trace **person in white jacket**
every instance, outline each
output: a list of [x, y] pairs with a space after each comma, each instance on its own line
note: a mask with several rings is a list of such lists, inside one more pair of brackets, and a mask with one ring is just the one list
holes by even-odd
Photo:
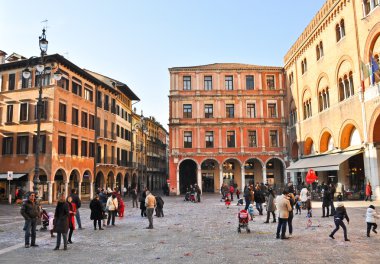
[[308, 193], [309, 192], [307, 188], [305, 187], [304, 186], [301, 190], [300, 195], [300, 199], [302, 203], [302, 208], [305, 209], [306, 201], [307, 201]]
[[111, 223], [110, 222], [112, 216], [112, 224], [114, 227], [115, 223], [115, 218], [118, 207], [118, 201], [115, 194], [114, 193], [108, 198], [107, 202], [106, 207], [108, 209], [108, 213], [107, 226]]
[[377, 234], [376, 228], [377, 230], [376, 218], [380, 218], [380, 217], [377, 213], [374, 206], [372, 205], [370, 205], [367, 209], [366, 215], [367, 229], [367, 237], [370, 237], [370, 232], [372, 227], [372, 231]]

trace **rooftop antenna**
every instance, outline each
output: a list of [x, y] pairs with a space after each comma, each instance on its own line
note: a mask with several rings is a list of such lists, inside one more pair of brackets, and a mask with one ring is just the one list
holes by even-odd
[[40, 22], [43, 23], [44, 23], [44, 29], [47, 30], [48, 26], [48, 20], [46, 19]]

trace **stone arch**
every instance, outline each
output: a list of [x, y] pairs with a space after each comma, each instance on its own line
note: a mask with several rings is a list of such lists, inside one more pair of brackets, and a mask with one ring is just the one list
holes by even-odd
[[88, 178], [89, 181], [92, 182], [94, 181], [93, 175], [91, 171], [91, 169], [87, 168], [88, 169], [84, 169], [84, 172], [82, 176], [82, 180], [83, 182], [84, 178]]
[[302, 104], [305, 100], [306, 99], [311, 99], [312, 95], [311, 89], [307, 86], [306, 85], [302, 91]]
[[330, 87], [330, 84], [328, 76], [325, 72], [323, 72], [318, 76], [316, 86], [315, 96], [318, 97], [318, 92], [323, 89], [327, 87]]
[[336, 142], [333, 136], [333, 135], [332, 131], [328, 128], [324, 128], [321, 133], [320, 135], [319, 142], [319, 148], [320, 154], [332, 149], [329, 149], [329, 141], [331, 137], [334, 143], [334, 147], [336, 146]]
[[93, 179], [92, 174], [90, 169], [86, 169], [83, 174], [82, 177], [81, 189], [79, 190], [82, 200], [85, 196], [87, 198], [91, 198], [91, 185], [93, 181]]
[[101, 170], [97, 172], [95, 179], [95, 188], [99, 188], [103, 189], [104, 188], [105, 178], [103, 171], [102, 172]]
[[258, 183], [264, 182], [263, 171], [263, 169], [265, 165], [263, 161], [260, 158], [256, 157], [249, 157], [251, 158], [247, 158], [244, 162], [244, 180], [245, 184], [254, 185]]
[[117, 187], [119, 192], [121, 192], [123, 187], [125, 186], [122, 186], [122, 182], [123, 178], [122, 180], [123, 177], [121, 172], [119, 172], [118, 174], [117, 172], [116, 178], [115, 187]]
[[130, 176], [128, 172], [126, 172], [124, 176], [124, 187], [129, 188], [127, 187], [131, 185], [131, 181]]
[[351, 57], [347, 55], [343, 55], [339, 60], [336, 67], [335, 72], [335, 80], [337, 85], [338, 83], [338, 79], [345, 74], [347, 74], [348, 76], [349, 71], [355, 72], [354, 64], [352, 59]]
[[244, 164], [240, 161], [241, 160], [236, 157], [228, 157], [226, 158], [219, 164], [224, 165], [222, 164], [229, 160], [234, 160], [238, 161], [240, 166], [241, 166]]
[[203, 159], [202, 159], [199, 164], [200, 164], [200, 167], [203, 163], [204, 162], [207, 160], [211, 160], [215, 161], [219, 166], [219, 162], [216, 158], [212, 157], [207, 157]]
[[263, 168], [265, 165], [265, 164], [260, 158], [256, 157], [251, 157], [247, 158], [244, 162], [244, 164], [250, 160], [253, 159], [258, 161], [261, 165]]
[[62, 168], [58, 168], [53, 175], [54, 184], [53, 189], [53, 200], [57, 200], [55, 199], [57, 198], [59, 193], [64, 193], [65, 191], [65, 183], [68, 183], [68, 176], [66, 171]]
[[[34, 177], [34, 168], [30, 169], [32, 170], [29, 170], [27, 178], [29, 179], [27, 180], [32, 182]], [[45, 167], [41, 167], [40, 165], [39, 170], [40, 168], [39, 172], [40, 171], [39, 175], [48, 175], [47, 171]], [[48, 179], [50, 178], [46, 179], [49, 181], [50, 180], [54, 180], [54, 176], [53, 179]]]
[[201, 185], [202, 192], [206, 192], [213, 193], [218, 189], [219, 185], [220, 169], [219, 161], [216, 159], [212, 157], [208, 158], [206, 156], [200, 163], [200, 165], [202, 180], [201, 179], [202, 187]]
[[303, 155], [308, 155], [313, 154], [314, 148], [314, 143], [313, 139], [310, 136], [306, 137], [306, 138], [304, 142], [304, 150]]
[[293, 160], [298, 159], [299, 153], [299, 146], [297, 141], [294, 141], [291, 148], [291, 156]]
[[111, 170], [109, 170], [107, 175], [106, 182], [106, 186], [107, 190], [109, 187], [112, 191], [113, 190], [115, 183], [115, 176], [113, 171]]
[[[379, 127], [380, 117], [380, 108], [377, 108], [374, 113], [373, 113], [369, 123], [368, 134], [368, 141], [371, 142], [380, 142], [380, 125]], [[379, 131], [376, 135], [375, 136], [375, 131]]]
[[273, 186], [278, 190], [284, 186], [285, 180], [285, 176], [284, 174], [286, 166], [285, 161], [281, 158], [277, 156], [271, 156], [266, 160], [265, 165], [267, 177], [267, 181], [268, 185], [272, 185]]
[[359, 135], [362, 143], [362, 134], [356, 122], [352, 120], [346, 120], [341, 127], [339, 135], [339, 146], [342, 150], [350, 146], [351, 135], [355, 129], [359, 132]]
[[194, 185], [197, 181], [197, 174], [199, 169], [200, 171], [200, 167], [198, 163], [194, 159], [190, 158], [185, 158], [178, 163], [179, 167], [178, 172], [179, 170], [179, 185], [180, 193], [185, 193], [187, 189], [190, 185]]
[[281, 158], [276, 156], [272, 156], [270, 157], [266, 160], [265, 165], [266, 166], [269, 161], [273, 159], [279, 160], [282, 164], [284, 168], [286, 168], [286, 164], [284, 160]]
[[364, 49], [364, 63], [369, 63], [370, 55], [371, 51], [373, 51], [375, 45], [380, 36], [380, 22], [377, 22], [372, 28], [367, 37]]
[[187, 160], [191, 160], [195, 162], [197, 164], [197, 168], [201, 167], [200, 166], [200, 165], [197, 160], [196, 160], [192, 158], [186, 158], [182, 159], [182, 160], [178, 162], [177, 169], [181, 168], [180, 167], [180, 164], [185, 161]]

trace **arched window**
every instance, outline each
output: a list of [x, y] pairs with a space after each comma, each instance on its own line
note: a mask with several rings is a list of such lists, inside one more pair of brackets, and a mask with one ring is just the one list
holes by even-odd
[[330, 107], [329, 98], [329, 89], [327, 86], [326, 88], [319, 92], [319, 98], [318, 96], [319, 102], [319, 110], [320, 112]]
[[369, 15], [370, 12], [377, 6], [378, 6], [380, 1], [378, 0], [363, 0], [363, 15], [365, 16]]
[[321, 56], [320, 53], [319, 43], [316, 47], [316, 52], [317, 62], [320, 58]]
[[345, 35], [345, 26], [344, 19], [341, 19], [340, 23], [336, 25], [335, 29], [336, 33], [336, 39], [338, 43]]
[[301, 61], [301, 73], [304, 74], [304, 61]]
[[342, 101], [354, 95], [354, 88], [353, 77], [353, 73], [350, 71], [348, 75], [346, 73], [343, 78], [339, 78], [339, 82], [338, 80], [339, 86], [339, 101]]
[[303, 104], [304, 110], [304, 119], [310, 118], [312, 115], [311, 100], [312, 99], [307, 99], [309, 100], [305, 100]]
[[308, 71], [307, 70], [307, 61], [305, 57], [304, 59], [304, 72]]

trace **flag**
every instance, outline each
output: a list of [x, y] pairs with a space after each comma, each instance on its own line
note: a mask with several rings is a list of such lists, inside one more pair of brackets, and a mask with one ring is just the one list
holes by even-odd
[[375, 57], [371, 56], [371, 84], [374, 85], [375, 83], [375, 75], [379, 70], [379, 66], [377, 62], [374, 58]]
[[364, 83], [366, 79], [370, 76], [368, 65], [367, 65], [362, 61], [360, 60], [361, 76], [361, 83], [363, 93], [365, 89], [365, 85]]

